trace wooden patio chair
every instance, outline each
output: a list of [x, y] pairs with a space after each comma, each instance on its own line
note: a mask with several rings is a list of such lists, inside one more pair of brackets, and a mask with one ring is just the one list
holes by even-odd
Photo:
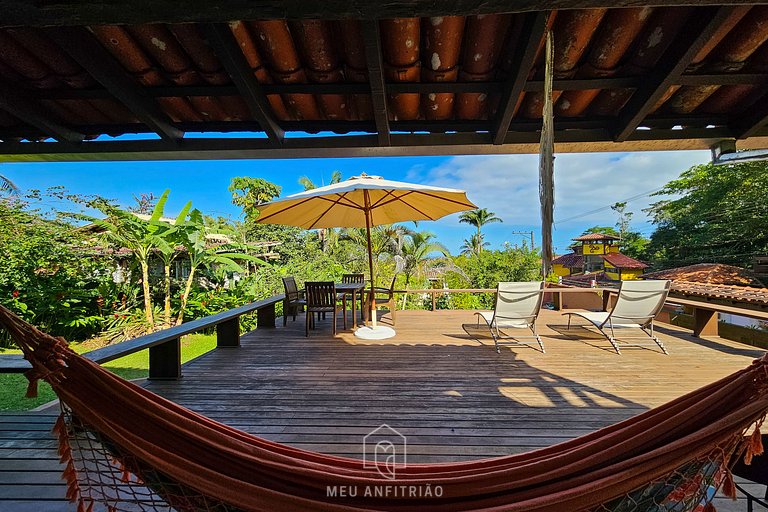
[[[479, 327], [481, 318], [486, 322], [492, 335], [497, 353], [500, 353], [500, 345], [507, 344], [530, 346], [530, 344], [518, 340], [528, 338], [535, 338], [543, 354], [545, 351], [542, 340], [536, 331], [535, 323], [540, 310], [543, 297], [544, 283], [540, 282], [498, 282], [494, 310], [486, 312], [476, 312]], [[506, 329], [527, 329], [531, 330], [533, 336], [511, 335], [506, 333]]]
[[396, 307], [394, 295], [395, 285], [397, 276], [395, 275], [392, 280], [390, 288], [374, 287], [373, 296], [371, 296], [371, 291], [367, 289], [366, 293], [367, 299], [363, 310], [365, 320], [368, 321], [368, 314], [370, 314], [371, 304], [369, 301], [373, 301], [373, 310], [375, 311], [378, 306], [386, 306], [391, 315], [393, 327], [396, 323]]
[[309, 337], [309, 331], [310, 327], [314, 328], [314, 314], [319, 314], [332, 313], [333, 335], [337, 334], [336, 321], [339, 306], [334, 282], [305, 282], [306, 314], [305, 336]]
[[568, 316], [568, 329], [573, 315], [579, 316], [587, 320], [598, 329], [601, 334], [607, 338], [616, 351], [620, 355], [620, 345], [638, 347], [654, 346], [647, 343], [629, 343], [621, 342], [617, 339], [616, 331], [630, 329], [640, 329], [645, 335], [635, 336], [622, 336], [623, 339], [645, 339], [649, 337], [665, 354], [669, 354], [660, 339], [655, 335], [653, 322], [655, 317], [662, 309], [669, 292], [671, 282], [667, 280], [649, 280], [647, 281], [623, 281], [619, 289], [618, 298], [614, 307], [610, 312], [568, 312], [563, 314]]
[[[344, 283], [358, 283], [362, 284], [365, 283], [365, 274], [355, 273], [353, 274], [343, 274], [341, 282]], [[344, 328], [347, 329], [347, 318], [346, 314], [347, 308], [347, 299], [352, 297], [352, 293], [343, 292], [339, 295], [339, 299], [342, 301], [343, 311], [343, 316]], [[360, 310], [363, 311], [364, 305], [364, 292], [362, 289], [359, 293], [360, 297]]]
[[302, 308], [306, 306], [306, 302], [298, 288], [294, 276], [282, 277], [285, 293], [285, 298], [283, 304], [283, 322], [284, 328], [287, 324], [287, 318], [290, 312], [293, 317], [293, 321], [296, 321], [297, 312]]

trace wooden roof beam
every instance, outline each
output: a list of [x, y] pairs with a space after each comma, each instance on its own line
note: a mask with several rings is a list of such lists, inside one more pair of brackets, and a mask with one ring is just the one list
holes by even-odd
[[364, 42], [372, 105], [377, 132], [379, 146], [391, 146], [391, 139], [387, 101], [385, 90], [385, 81], [383, 73], [383, 62], [379, 24], [378, 20], [367, 20], [362, 23], [362, 34]]
[[84, 134], [63, 125], [54, 119], [36, 102], [31, 100], [24, 95], [18, 92], [18, 89], [4, 83], [0, 83], [0, 109], [4, 110], [24, 122], [41, 130], [45, 136], [49, 136], [60, 142], [69, 142], [73, 143], [80, 142], [85, 138]]
[[736, 139], [745, 139], [754, 136], [760, 131], [768, 126], [768, 98], [764, 97], [756, 106], [750, 113], [742, 114], [739, 119], [735, 120], [731, 125], [734, 130]]
[[549, 11], [527, 13], [522, 32], [515, 48], [510, 72], [499, 106], [493, 130], [493, 144], [498, 145], [503, 144], [506, 136], [520, 96], [524, 90], [530, 70], [536, 57], [542, 39], [545, 34]]
[[681, 76], [696, 56], [709, 41], [721, 25], [729, 18], [736, 7], [732, 6], [725, 6], [717, 8], [711, 8], [709, 15], [702, 13], [692, 18], [690, 23], [672, 43], [654, 69], [641, 86], [637, 89], [621, 112], [617, 121], [614, 139], [618, 142], [626, 141], [634, 132], [656, 105], [669, 88], [681, 81]]
[[172, 121], [144, 91], [139, 87], [114, 58], [92, 35], [85, 27], [58, 27], [45, 29], [47, 35], [53, 40], [98, 82], [126, 107], [143, 123], [165, 140], [178, 141], [183, 138], [184, 133], [173, 125]]
[[211, 23], [203, 25], [203, 30], [205, 35], [225, 69], [229, 74], [242, 97], [248, 106], [252, 114], [270, 140], [277, 144], [281, 144], [284, 139], [284, 131], [274, 118], [268, 101], [250, 66], [247, 61], [228, 25]]

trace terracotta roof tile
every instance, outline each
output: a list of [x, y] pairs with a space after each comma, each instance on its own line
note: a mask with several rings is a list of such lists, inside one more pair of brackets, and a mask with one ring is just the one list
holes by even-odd
[[620, 238], [609, 234], [599, 233], [591, 233], [584, 235], [571, 239], [577, 241], [585, 241], [606, 240], [620, 240]]
[[554, 259], [551, 263], [561, 265], [567, 268], [583, 268], [583, 256], [573, 253], [569, 253], [558, 257]]
[[648, 267], [648, 265], [640, 261], [620, 253], [614, 253], [610, 254], [602, 255], [603, 259], [615, 267], [621, 269], [643, 269]]
[[682, 281], [711, 284], [745, 286], [757, 286], [762, 287], [763, 283], [750, 271], [739, 267], [716, 263], [703, 263], [686, 266], [647, 273], [643, 277], [647, 279], [668, 279], [674, 281]]
[[697, 296], [713, 299], [719, 299], [748, 302], [751, 303], [768, 305], [768, 288], [760, 288], [699, 283], [683, 281], [673, 281], [671, 291], [679, 294]]
[[[387, 19], [379, 22], [384, 76], [388, 83], [416, 83], [484, 82], [493, 85], [484, 92], [388, 92], [386, 100], [394, 131], [421, 131], [402, 121], [420, 121], [427, 131], [486, 132], [496, 113], [501, 95], [498, 84], [508, 80], [509, 64], [520, 47], [526, 14], [488, 14], [481, 16], [455, 16]], [[211, 93], [157, 97], [155, 101], [174, 122], [195, 124], [217, 123], [215, 132], [230, 122], [232, 131], [260, 131], [240, 94], [233, 94], [232, 80], [197, 24], [196, 23], [89, 26], [94, 38], [110, 52], [140, 88], [181, 87], [208, 87]], [[623, 9], [576, 9], [552, 13], [556, 79], [632, 78], [642, 76], [656, 66], [684, 28], [707, 8], [689, 7], [648, 7]], [[369, 84], [360, 20], [234, 20], [229, 25], [257, 81], [265, 85], [285, 85], [351, 83]], [[142, 125], [38, 27], [0, 29], [0, 81], [36, 93], [56, 117], [85, 131], [89, 135], [130, 133]], [[768, 6], [740, 6], [704, 47], [686, 74], [766, 73], [768, 69]], [[267, 94], [271, 114], [282, 123], [293, 122], [294, 131], [373, 131], [371, 97], [366, 90], [356, 94], [301, 93]], [[687, 122], [686, 126], [704, 128], [719, 122], [708, 114], [740, 114], [765, 96], [764, 84], [747, 83], [734, 85], [671, 86], [657, 106], [658, 116], [688, 114], [702, 117], [701, 123]], [[632, 86], [607, 89], [555, 91], [557, 118], [577, 118], [581, 116], [616, 117], [636, 89]], [[512, 121], [523, 124], [541, 117], [542, 93], [530, 91], [520, 94]], [[524, 70], [531, 80], [541, 80], [544, 54], [540, 51], [531, 70]], [[618, 240], [609, 235], [589, 234], [574, 241]], [[3, 123], [33, 134], [40, 130], [5, 119]], [[331, 121], [336, 124], [304, 126], [313, 121]]]

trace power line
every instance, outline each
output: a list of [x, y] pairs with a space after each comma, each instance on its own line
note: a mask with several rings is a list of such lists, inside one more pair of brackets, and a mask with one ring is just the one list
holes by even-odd
[[[564, 223], [569, 221], [588, 216], [607, 210], [612, 208], [613, 205], [608, 205], [603, 207], [602, 207], [567, 218], [567, 219], [558, 221], [554, 223], [555, 225]], [[661, 187], [624, 199], [617, 202], [630, 202], [637, 199], [650, 195], [663, 189], [665, 187]]]

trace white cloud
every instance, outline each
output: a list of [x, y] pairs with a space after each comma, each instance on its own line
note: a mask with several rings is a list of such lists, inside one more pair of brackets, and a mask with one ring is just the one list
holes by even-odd
[[[563, 221], [579, 215], [659, 188], [693, 165], [707, 162], [710, 154], [704, 151], [678, 151], [672, 152], [616, 153], [588, 153], [555, 155], [555, 222]], [[527, 226], [538, 231], [540, 226], [538, 188], [538, 155], [500, 155], [496, 156], [467, 156], [455, 157], [432, 169], [412, 168], [409, 173], [409, 180], [466, 190], [470, 199], [481, 207], [487, 208], [503, 219], [505, 226]], [[573, 232], [595, 225], [614, 225], [617, 216], [608, 207], [600, 212], [556, 225], [556, 247], [559, 239], [567, 240]], [[637, 228], [647, 224], [647, 217], [640, 211], [659, 198], [645, 196], [629, 201], [628, 208], [634, 213], [633, 226]], [[449, 223], [457, 222], [456, 216], [448, 219]], [[496, 232], [502, 225], [496, 225]]]

